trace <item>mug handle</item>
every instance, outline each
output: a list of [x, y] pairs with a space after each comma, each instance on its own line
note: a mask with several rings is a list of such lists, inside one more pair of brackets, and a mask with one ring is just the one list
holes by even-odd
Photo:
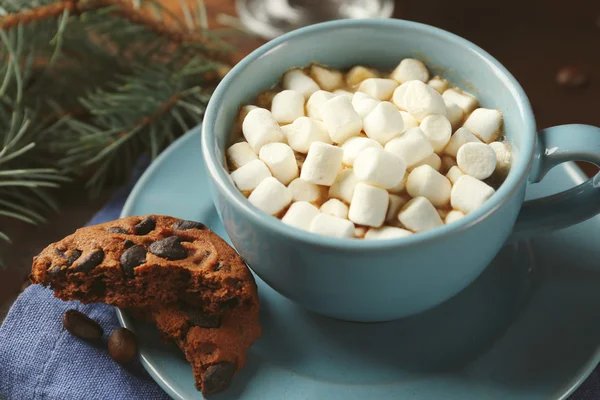
[[[520, 240], [536, 234], [563, 228], [579, 223], [600, 213], [600, 172], [593, 177], [573, 188], [556, 194], [524, 202], [509, 241]], [[544, 129], [538, 132], [537, 153], [535, 157], [533, 169], [529, 176], [529, 182], [534, 183], [540, 182], [549, 170], [563, 162], [572, 161], [588, 161], [600, 167], [600, 128], [588, 125], [578, 124], [567, 124]]]

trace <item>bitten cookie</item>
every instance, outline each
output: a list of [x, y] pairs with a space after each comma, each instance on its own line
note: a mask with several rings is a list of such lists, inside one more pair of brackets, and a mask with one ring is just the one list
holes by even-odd
[[247, 350], [261, 333], [258, 317], [259, 307], [256, 283], [241, 257], [228, 244], [201, 223], [182, 220], [166, 216], [148, 215], [140, 217], [131, 217], [80, 229], [64, 239], [47, 247], [34, 260], [31, 277], [32, 282], [50, 286], [58, 297], [64, 300], [78, 300], [84, 302], [102, 302], [130, 310], [133, 314], [154, 321], [165, 339], [172, 340], [179, 346], [192, 366], [197, 389], [206, 396], [226, 389], [237, 371], [245, 364]]
[[174, 341], [183, 352], [187, 360], [192, 365], [196, 388], [206, 396], [222, 391], [229, 386], [234, 375], [245, 363], [247, 350], [260, 335], [261, 331], [258, 321], [258, 304], [250, 304], [237, 307], [220, 315], [208, 315], [201, 309], [177, 305], [162, 307], [152, 310], [150, 318], [156, 325], [165, 339]]
[[129, 217], [102, 224], [82, 228], [62, 240], [47, 247], [33, 260], [31, 282], [50, 286], [58, 297], [64, 300], [78, 300], [84, 302], [101, 302], [125, 308], [170, 304], [179, 301], [202, 308], [210, 313], [220, 313], [243, 303], [252, 304], [257, 303], [256, 283], [240, 256], [222, 239], [200, 223], [166, 216], [148, 215], [140, 217]]

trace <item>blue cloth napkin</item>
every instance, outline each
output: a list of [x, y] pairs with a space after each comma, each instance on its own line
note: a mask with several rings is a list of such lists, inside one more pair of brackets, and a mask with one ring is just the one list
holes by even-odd
[[[63, 329], [61, 316], [66, 310], [74, 308], [88, 315], [100, 323], [104, 329], [105, 339], [111, 331], [119, 326], [114, 308], [103, 304], [82, 305], [78, 302], [64, 302], [53, 297], [51, 290], [33, 284], [21, 294], [11, 309], [0, 329], [0, 399], [13, 400], [140, 400], [160, 400], [169, 398], [150, 377], [138, 361], [125, 368], [111, 360], [102, 346], [95, 347], [71, 335]], [[89, 223], [94, 224], [118, 218], [131, 188], [131, 184], [118, 192], [115, 196]], [[600, 368], [597, 368], [570, 399], [575, 400], [600, 400]]]

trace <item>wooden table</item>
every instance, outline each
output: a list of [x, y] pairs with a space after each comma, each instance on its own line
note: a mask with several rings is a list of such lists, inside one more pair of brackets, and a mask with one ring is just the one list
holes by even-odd
[[[510, 0], [488, 2], [479, 0], [446, 1], [397, 0], [394, 17], [422, 22], [437, 26], [467, 38], [488, 51], [497, 58], [514, 74], [530, 97], [536, 116], [539, 128], [572, 122], [600, 125], [600, 3], [596, 0], [582, 0], [570, 2], [557, 2]], [[47, 244], [64, 236], [83, 224], [99, 209], [110, 193], [108, 189], [98, 200], [89, 201], [78, 187], [72, 187], [62, 192], [63, 208], [61, 213], [50, 218], [49, 224], [38, 228], [0, 219], [3, 229], [6, 225], [15, 243], [5, 255], [10, 268], [0, 272], [0, 318], [10, 302], [18, 293], [30, 267], [31, 257]], [[557, 70], [567, 65], [576, 65], [588, 74], [589, 84], [581, 88], [561, 88], [554, 82]], [[210, 18], [213, 22], [218, 13], [235, 14], [233, 0], [206, 0]], [[238, 59], [263, 42], [255, 38], [243, 38], [237, 43], [240, 49]], [[178, 0], [162, 0], [170, 3], [173, 8], [177, 8]], [[595, 171], [596, 167], [586, 166], [585, 170], [589, 175]]]

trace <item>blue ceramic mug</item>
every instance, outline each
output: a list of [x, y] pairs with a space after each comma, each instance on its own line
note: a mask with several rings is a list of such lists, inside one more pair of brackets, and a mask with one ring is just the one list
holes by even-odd
[[[512, 233], [518, 237], [567, 226], [584, 220], [600, 212], [600, 174], [574, 189], [549, 197], [524, 203], [526, 181], [538, 182], [550, 168], [565, 161], [582, 160], [600, 164], [600, 128], [583, 125], [563, 125], [536, 132], [535, 120], [527, 97], [514, 77], [496, 60], [476, 45], [451, 33], [427, 25], [399, 20], [342, 20], [310, 26], [284, 35], [260, 47], [235, 66], [219, 85], [208, 106], [203, 125], [202, 146], [216, 208], [235, 247], [257, 275], [278, 292], [310, 310], [332, 317], [355, 321], [386, 321], [415, 314], [437, 305], [463, 290], [485, 269]], [[420, 58], [433, 71], [459, 86], [475, 93], [483, 106], [503, 110], [505, 131], [513, 152], [513, 163], [507, 179], [492, 197], [479, 209], [453, 224], [408, 237], [377, 241], [330, 238], [295, 229], [253, 207], [229, 179], [224, 156], [239, 106], [251, 103], [257, 94], [273, 86], [288, 69], [316, 62], [342, 69], [359, 64], [386, 70], [394, 67], [405, 57]]]

